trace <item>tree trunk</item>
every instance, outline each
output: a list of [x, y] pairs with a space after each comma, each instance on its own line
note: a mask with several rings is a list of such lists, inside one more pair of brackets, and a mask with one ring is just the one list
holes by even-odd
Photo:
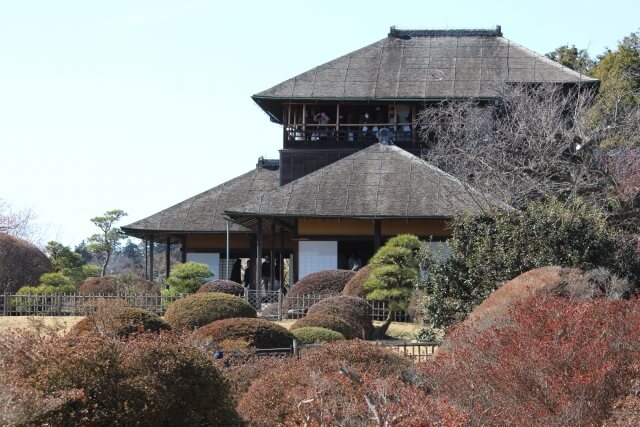
[[392, 322], [392, 319], [395, 312], [394, 310], [390, 310], [387, 317], [384, 322], [383, 324], [378, 327], [375, 328], [374, 333], [374, 338], [377, 339], [382, 339], [384, 338], [389, 327]]
[[103, 276], [103, 278], [106, 274], [106, 271], [109, 260], [110, 260], [111, 252], [108, 251], [103, 265], [102, 270], [101, 276]]

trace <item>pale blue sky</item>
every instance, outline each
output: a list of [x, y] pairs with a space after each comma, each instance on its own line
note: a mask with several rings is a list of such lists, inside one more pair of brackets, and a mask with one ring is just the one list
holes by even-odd
[[504, 36], [542, 54], [566, 43], [588, 49], [592, 57], [640, 27], [640, 3], [633, 1], [408, 1], [215, 1], [184, 0], [180, 1], [0, 0], [0, 196], [17, 208], [33, 208], [41, 223], [49, 225], [45, 239], [56, 239], [72, 246], [96, 231], [88, 219], [114, 207], [130, 213], [122, 224], [140, 219], [254, 168], [258, 156], [277, 158], [282, 133], [253, 102], [250, 96], [308, 69], [385, 37], [391, 24], [401, 28], [492, 28], [501, 24]]

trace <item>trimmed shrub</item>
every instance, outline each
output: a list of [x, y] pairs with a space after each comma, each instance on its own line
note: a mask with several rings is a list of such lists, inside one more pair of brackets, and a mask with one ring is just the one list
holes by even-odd
[[97, 277], [90, 277], [80, 284], [78, 288], [79, 295], [114, 294], [118, 293], [137, 294], [159, 294], [159, 286], [153, 282], [144, 279], [132, 274], [123, 274], [121, 275], [113, 275]]
[[226, 294], [214, 292], [205, 292], [184, 297], [173, 302], [166, 311], [164, 318], [175, 330], [191, 330], [222, 319], [241, 317], [256, 318], [257, 314], [254, 308], [242, 299], [238, 297]]
[[316, 349], [304, 352], [301, 358], [287, 361], [286, 368], [269, 370], [254, 381], [240, 400], [237, 407], [240, 414], [246, 422], [253, 426], [296, 425], [314, 414], [318, 425], [372, 425], [373, 415], [367, 400], [375, 407], [377, 419], [374, 425], [436, 425], [459, 426], [469, 419], [452, 406], [425, 394], [418, 386], [424, 381], [423, 376], [412, 362], [380, 346], [358, 340], [349, 341], [339, 340]]
[[159, 316], [144, 309], [135, 307], [128, 307], [113, 305], [106, 305], [101, 307], [94, 313], [87, 316], [79, 322], [74, 325], [70, 332], [75, 335], [82, 334], [97, 334], [104, 337], [127, 337], [132, 333], [144, 331], [151, 332], [158, 332], [161, 330], [171, 330], [170, 325], [163, 321]]
[[364, 285], [369, 276], [371, 272], [376, 266], [376, 264], [369, 264], [356, 271], [354, 276], [348, 281], [343, 290], [343, 295], [358, 296], [356, 297], [365, 298], [368, 292], [364, 289]]
[[35, 246], [25, 240], [14, 237], [4, 233], [0, 233], [0, 291], [5, 291], [14, 292], [23, 286], [38, 284], [41, 276], [46, 273], [53, 272], [53, 268], [49, 260], [44, 253]]
[[283, 348], [290, 347], [294, 338], [293, 334], [283, 327], [275, 323], [266, 320], [251, 318], [232, 318], [216, 321], [195, 330], [191, 338], [200, 346], [213, 350], [224, 341], [231, 340], [243, 340], [249, 347], [260, 348]]
[[308, 315], [298, 320], [291, 326], [290, 330], [293, 331], [299, 328], [310, 327], [317, 327], [331, 330], [339, 333], [347, 339], [362, 338], [362, 333], [361, 328], [356, 325], [352, 325], [342, 318], [334, 315], [320, 314], [317, 313]]
[[337, 270], [326, 270], [310, 274], [306, 276], [295, 284], [292, 289], [288, 292], [283, 301], [283, 308], [286, 310], [302, 308], [300, 299], [305, 295], [334, 295], [342, 292], [346, 284], [355, 274], [353, 271], [336, 269]]
[[[27, 406], [28, 418], [20, 420], [13, 425], [52, 425], [61, 426], [84, 425], [144, 425], [149, 426], [204, 425], [218, 426], [239, 425], [239, 420], [230, 396], [228, 385], [215, 366], [215, 361], [211, 355], [201, 349], [189, 345], [173, 334], [142, 334], [126, 341], [109, 339], [88, 335], [60, 338], [34, 343], [30, 352], [44, 357], [25, 358], [22, 351], [12, 349], [13, 354], [4, 360], [3, 369], [10, 369], [12, 376], [26, 391], [20, 400], [12, 399], [12, 406]], [[48, 405], [34, 405], [33, 395], [45, 395]], [[1, 413], [0, 421], [4, 420], [5, 414]]]
[[292, 331], [295, 338], [302, 344], [312, 344], [318, 342], [328, 342], [345, 339], [345, 337], [340, 333], [333, 330], [321, 327], [302, 327]]
[[308, 312], [308, 316], [320, 314], [339, 317], [358, 330], [357, 337], [366, 339], [372, 336], [374, 328], [371, 320], [372, 310], [369, 304], [362, 298], [341, 295], [337, 295], [318, 302], [311, 307]]
[[627, 394], [632, 380], [640, 375], [640, 369], [637, 363], [640, 357], [640, 305], [637, 300], [576, 299], [538, 294], [514, 305], [502, 323], [480, 331], [470, 325], [463, 324], [448, 332], [444, 342], [448, 351], [438, 351], [436, 358], [423, 365], [429, 387], [435, 395], [447, 396], [452, 403], [473, 413], [475, 425], [569, 426], [600, 425], [606, 419], [615, 400]]
[[217, 292], [240, 296], [244, 296], [244, 287], [241, 285], [235, 282], [227, 280], [214, 280], [205, 283], [199, 288], [196, 293], [211, 292]]

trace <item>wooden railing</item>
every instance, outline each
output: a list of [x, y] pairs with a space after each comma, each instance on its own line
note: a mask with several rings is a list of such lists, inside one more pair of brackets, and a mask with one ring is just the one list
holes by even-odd
[[292, 148], [310, 146], [354, 147], [365, 146], [378, 142], [377, 132], [381, 129], [386, 129], [390, 130], [390, 139], [395, 145], [402, 146], [410, 146], [414, 145], [414, 133], [410, 125], [398, 125], [394, 126], [384, 125], [367, 124], [365, 128], [361, 125], [300, 125], [288, 126], [285, 131], [285, 148]]

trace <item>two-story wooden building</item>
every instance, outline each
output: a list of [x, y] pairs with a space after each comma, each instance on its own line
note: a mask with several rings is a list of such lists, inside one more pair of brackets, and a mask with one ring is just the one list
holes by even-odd
[[[282, 125], [283, 143], [278, 160], [260, 160], [255, 169], [209, 190], [123, 228], [127, 234], [153, 242], [180, 243], [184, 260], [206, 261], [221, 278], [227, 275], [218, 267], [222, 258], [250, 258], [253, 266], [259, 266], [263, 256], [271, 255], [270, 259], [293, 256], [292, 268], [296, 279], [319, 269], [345, 267], [349, 254], [366, 261], [386, 238], [401, 233], [411, 233], [441, 242], [451, 235], [446, 222], [458, 213], [474, 212], [492, 202], [489, 198], [466, 187], [456, 179], [421, 159], [418, 111], [436, 106], [441, 100], [476, 99], [480, 104], [495, 102], [504, 85], [550, 83], [565, 85], [596, 84], [597, 80], [582, 75], [504, 38], [499, 27], [494, 30], [399, 30], [392, 27], [390, 33], [383, 39], [301, 74], [253, 96], [254, 100], [273, 121]], [[257, 283], [261, 268], [253, 268]]]

